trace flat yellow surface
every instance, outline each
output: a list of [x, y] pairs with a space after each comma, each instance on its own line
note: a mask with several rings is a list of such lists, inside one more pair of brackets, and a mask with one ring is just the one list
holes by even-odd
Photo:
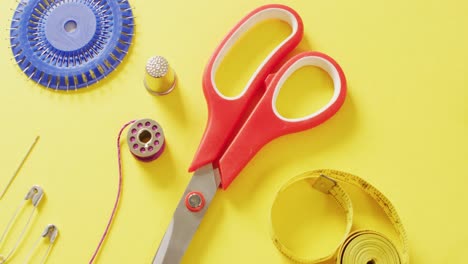
[[[468, 38], [466, 33], [468, 1], [337, 1], [280, 1], [296, 9], [304, 20], [305, 38], [298, 49], [322, 51], [335, 58], [345, 71], [349, 85], [349, 94], [343, 107], [335, 117], [315, 129], [277, 139], [262, 149], [242, 172], [227, 191], [219, 191], [184, 259], [184, 263], [290, 263], [275, 248], [269, 237], [270, 209], [276, 192], [285, 181], [301, 172], [322, 168], [343, 170], [361, 176], [376, 186], [394, 202], [408, 231], [412, 263], [463, 263], [468, 237], [466, 205], [468, 201], [468, 136]], [[129, 55], [121, 66], [104, 81], [78, 93], [58, 93], [33, 85], [11, 60], [7, 32], [15, 1], [3, 0], [0, 12], [2, 35], [0, 42], [0, 109], [2, 125], [0, 131], [0, 189], [4, 186], [36, 135], [40, 135], [41, 139], [7, 194], [0, 202], [0, 233], [27, 191], [35, 183], [45, 188], [46, 196], [23, 243], [10, 263], [22, 263], [46, 224], [54, 222], [60, 229], [60, 235], [47, 263], [87, 263], [100, 238], [111, 211], [117, 188], [116, 136], [119, 129], [128, 120], [151, 117], [161, 124], [166, 134], [167, 149], [159, 159], [148, 164], [134, 160], [123, 141], [124, 188], [117, 216], [97, 263], [150, 263], [190, 176], [187, 170], [203, 133], [207, 116], [207, 110], [201, 86], [202, 72], [209, 57], [227, 31], [250, 10], [268, 2], [263, 0], [223, 1], [131, 1], [136, 19], [136, 37]], [[179, 82], [175, 92], [163, 97], [151, 96], [143, 87], [142, 79], [147, 58], [156, 54], [165, 56], [178, 74]], [[308, 80], [319, 86], [317, 93], [332, 86], [319, 70], [305, 69], [301, 76], [292, 77], [288, 86], [295, 91], [296, 96], [286, 93], [279, 102], [282, 114], [294, 116], [289, 107], [298, 105], [301, 112], [310, 102], [308, 98], [297, 94], [311, 95]], [[324, 225], [324, 230], [334, 230], [334, 226], [343, 227], [342, 214], [334, 205], [332, 212], [317, 207], [317, 213], [301, 220], [291, 219], [291, 225], [304, 229], [309, 225]], [[386, 220], [363, 196], [353, 192], [357, 198], [356, 207], [360, 227], [377, 226]], [[261, 58], [232, 56], [233, 61], [239, 57], [230, 74], [220, 73], [220, 82], [226, 78], [244, 83]], [[321, 232], [304, 238], [294, 229], [303, 243], [319, 244], [327, 233]], [[20, 228], [16, 227], [0, 250], [3, 254], [11, 247]], [[249, 46], [239, 44], [237, 53], [261, 55], [266, 53], [248, 51]], [[272, 34], [289, 34], [282, 25], [273, 25]], [[35, 262], [45, 251], [46, 245], [42, 244], [35, 252]], [[327, 205], [328, 199], [296, 202]], [[265, 43], [258, 36], [256, 41], [269, 49], [275, 38]], [[19, 226], [27, 218], [24, 213], [18, 220]], [[310, 251], [311, 255], [320, 255], [320, 251]]]

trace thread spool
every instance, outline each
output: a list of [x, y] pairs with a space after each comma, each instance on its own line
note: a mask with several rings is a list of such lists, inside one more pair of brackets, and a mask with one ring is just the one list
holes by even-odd
[[130, 127], [127, 134], [127, 142], [131, 153], [139, 160], [147, 162], [152, 161], [156, 159], [161, 155], [164, 150], [165, 146], [165, 137], [161, 126], [155, 121], [151, 119], [141, 119], [134, 122]]
[[148, 59], [145, 71], [144, 84], [147, 90], [152, 93], [156, 95], [165, 95], [171, 92], [175, 88], [176, 82], [176, 75], [174, 71], [170, 66], [168, 62], [164, 57], [160, 56], [155, 56]]

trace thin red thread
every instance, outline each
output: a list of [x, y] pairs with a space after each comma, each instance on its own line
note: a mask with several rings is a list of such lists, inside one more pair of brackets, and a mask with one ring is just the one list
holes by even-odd
[[119, 177], [118, 186], [118, 190], [117, 195], [111, 215], [106, 227], [105, 231], [102, 236], [98, 245], [90, 261], [89, 260], [89, 264], [92, 264], [95, 260], [98, 254], [100, 249], [102, 246], [111, 226], [117, 210], [121, 194], [122, 188], [122, 172], [121, 151], [120, 142], [121, 136], [126, 127], [135, 122], [135, 120], [132, 120], [124, 125], [120, 130], [118, 136], [117, 140], [118, 164]]

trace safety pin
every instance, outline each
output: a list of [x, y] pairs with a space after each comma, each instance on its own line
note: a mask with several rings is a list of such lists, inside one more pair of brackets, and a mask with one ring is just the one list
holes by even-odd
[[0, 256], [0, 264], [5, 263], [14, 253], [19, 246], [30, 224], [36, 210], [38, 206], [44, 195], [43, 189], [38, 186], [33, 186], [28, 192], [25, 197], [23, 202], [19, 205], [12, 217], [8, 223], [5, 230], [0, 238], [0, 247], [4, 240], [7, 236], [20, 212], [25, 206], [28, 201], [31, 201], [33, 208], [26, 223], [19, 236], [14, 246], [6, 256], [7, 257]]
[[48, 238], [49, 240], [49, 245], [45, 254], [42, 258], [40, 262], [41, 264], [44, 263], [49, 255], [53, 245], [57, 237], [59, 232], [57, 227], [52, 224], [48, 224], [42, 233], [41, 237], [39, 237], [30, 251], [27, 258], [25, 259], [24, 264], [28, 263], [32, 256], [34, 251], [38, 246], [38, 245], [42, 239], [44, 239]]

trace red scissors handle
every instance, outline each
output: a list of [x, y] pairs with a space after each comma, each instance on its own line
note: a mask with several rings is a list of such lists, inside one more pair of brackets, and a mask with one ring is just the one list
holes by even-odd
[[[319, 125], [334, 115], [340, 108], [345, 101], [346, 91], [346, 78], [340, 66], [333, 59], [326, 55], [318, 52], [305, 52], [297, 55], [284, 64], [267, 85], [266, 92], [232, 142], [222, 156], [218, 164], [221, 176], [221, 186], [226, 189], [242, 169], [255, 154], [267, 143], [273, 139], [280, 136], [309, 129]], [[276, 101], [280, 90], [285, 82], [292, 73], [305, 66], [314, 66], [322, 69], [329, 74], [333, 81], [334, 87], [334, 92], [332, 97], [328, 103], [316, 112], [302, 118], [290, 119], [284, 117], [279, 114], [276, 108]]]
[[[303, 34], [303, 26], [302, 21], [298, 14], [291, 8], [281, 5], [273, 4], [260, 7], [251, 12], [236, 25], [228, 34], [221, 43], [212, 56], [204, 71], [203, 84], [204, 92], [208, 107], [209, 115], [206, 129], [198, 150], [192, 163], [189, 170], [193, 171], [205, 165], [218, 161], [224, 151], [233, 137], [237, 133], [236, 128], [240, 127], [239, 122], [246, 113], [249, 103], [264, 84], [266, 78], [272, 71], [275, 66], [291, 51], [298, 45], [302, 38]], [[280, 44], [274, 49], [258, 68], [242, 92], [237, 97], [226, 97], [220, 93], [214, 80], [216, 72], [222, 60], [230, 49], [242, 35], [254, 26], [269, 19], [279, 19], [289, 24], [292, 29], [292, 33]]]

